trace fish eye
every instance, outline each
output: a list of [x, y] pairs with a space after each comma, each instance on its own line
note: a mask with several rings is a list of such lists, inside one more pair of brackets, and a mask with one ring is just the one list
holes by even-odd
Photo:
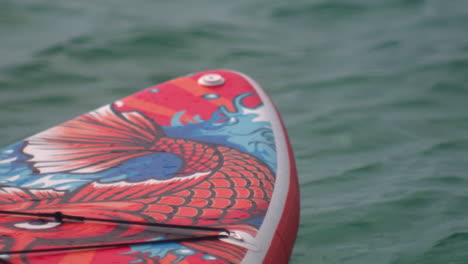
[[42, 219], [37, 219], [35, 220], [28, 221], [26, 222], [22, 222], [14, 224], [14, 226], [21, 229], [32, 230], [37, 230], [48, 229], [56, 227], [62, 224], [59, 222]]

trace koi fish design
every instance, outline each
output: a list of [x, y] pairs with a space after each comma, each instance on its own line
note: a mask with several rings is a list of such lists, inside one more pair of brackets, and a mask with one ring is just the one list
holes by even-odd
[[[273, 191], [274, 175], [268, 166], [258, 158], [233, 148], [186, 139], [169, 137], [158, 124], [137, 111], [119, 112], [109, 105], [46, 131], [28, 139], [23, 149], [24, 153], [30, 156], [28, 163], [35, 174], [63, 173], [82, 174], [96, 173], [113, 168], [132, 159], [155, 153], [171, 153], [181, 158], [183, 164], [173, 176], [165, 180], [151, 179], [136, 183], [130, 182], [102, 183], [95, 181], [72, 191], [59, 191], [51, 189], [29, 189], [7, 186], [0, 187], [0, 210], [11, 211], [51, 213], [59, 211], [65, 214], [110, 219], [183, 225], [221, 227], [244, 232], [254, 236], [257, 229], [253, 223], [265, 216]], [[96, 225], [69, 222], [59, 223], [51, 221], [33, 221], [29, 218], [20, 216], [0, 216], [0, 251], [46, 248], [59, 245], [83, 245], [124, 241], [136, 241], [149, 240], [168, 235], [152, 232], [146, 227], [114, 224]], [[183, 244], [189, 247], [231, 263], [238, 263], [246, 252], [245, 248], [220, 240]], [[12, 257], [13, 263], [44, 263], [32, 261], [26, 253], [18, 257]], [[146, 258], [147, 263], [159, 263], [157, 259]], [[49, 257], [46, 263], [66, 263], [61, 261], [51, 262]]]

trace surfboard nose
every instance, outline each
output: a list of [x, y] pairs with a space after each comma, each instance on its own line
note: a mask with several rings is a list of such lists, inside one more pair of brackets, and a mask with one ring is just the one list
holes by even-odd
[[[252, 83], [245, 74], [229, 70], [210, 70], [196, 73], [174, 79], [154, 86], [144, 90], [132, 96], [125, 98], [114, 103], [114, 107], [120, 111], [128, 111], [137, 110], [146, 115], [149, 116], [159, 124], [164, 126], [181, 125], [206, 121], [211, 119], [214, 113], [221, 108], [229, 112], [236, 112], [236, 99], [241, 100], [243, 106], [254, 109], [263, 103]], [[237, 98], [242, 94], [244, 98]]]

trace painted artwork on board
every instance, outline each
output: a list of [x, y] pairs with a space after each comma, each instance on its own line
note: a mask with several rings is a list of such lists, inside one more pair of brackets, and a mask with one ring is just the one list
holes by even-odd
[[[60, 212], [64, 214], [118, 220], [192, 226], [223, 227], [254, 237], [264, 219], [274, 188], [276, 164], [276, 151], [270, 122], [265, 116], [264, 107], [258, 95], [236, 82], [230, 84], [235, 88], [219, 90], [197, 87], [191, 77], [187, 76], [150, 88], [52, 128], [6, 148], [0, 150], [0, 211], [14, 211], [38, 213]], [[143, 241], [155, 241], [181, 237], [168, 232], [154, 231], [151, 227], [113, 223], [95, 224], [66, 221], [60, 222], [25, 216], [2, 214], [0, 218], [0, 263], [71, 263], [79, 259], [81, 263], [103, 263], [113, 258], [122, 263], [225, 263], [240, 262], [247, 249], [227, 241], [215, 240], [139, 245], [131, 245]], [[120, 242], [129, 244], [121, 247], [35, 254], [28, 251], [68, 246], [103, 245]]]

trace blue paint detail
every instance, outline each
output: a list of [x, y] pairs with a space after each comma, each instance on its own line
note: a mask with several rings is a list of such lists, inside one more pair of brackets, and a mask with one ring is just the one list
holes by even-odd
[[253, 219], [249, 221], [247, 221], [247, 223], [253, 225], [257, 227], [261, 227], [260, 226], [263, 222], [264, 219], [262, 218], [257, 218]]
[[192, 255], [196, 253], [194, 250], [187, 248], [185, 249], [178, 249], [173, 251], [173, 253], [179, 255], [184, 256], [188, 256]]
[[180, 121], [182, 115], [186, 113], [186, 111], [181, 111], [177, 113], [172, 117], [171, 122], [171, 126], [179, 126], [183, 124]]
[[[192, 250], [180, 244], [174, 243], [166, 243], [168, 244], [151, 245], [151, 244], [147, 245], [143, 245], [131, 246], [131, 250], [127, 254], [137, 253], [140, 252], [149, 254], [150, 257], [154, 257], [158, 256], [159, 258], [163, 259], [168, 253], [180, 250]], [[166, 239], [163, 237], [159, 238], [154, 240], [159, 240]], [[182, 255], [179, 259], [182, 260], [186, 256]], [[138, 263], [139, 259], [135, 261], [131, 262], [132, 263]]]
[[183, 249], [177, 249], [172, 251], [173, 254], [180, 256], [173, 262], [177, 263], [183, 260], [186, 256], [190, 256], [196, 254], [196, 252], [194, 250], [187, 248]]
[[210, 255], [205, 255], [201, 257], [203, 258], [201, 259], [211, 261], [216, 260], [218, 259], [214, 256]]
[[[27, 165], [26, 161], [28, 157], [20, 152], [24, 143], [22, 142], [3, 149], [0, 153], [0, 175], [1, 175], [0, 184], [5, 185], [11, 185], [32, 188], [43, 188], [50, 187], [59, 190], [73, 190], [91, 181], [110, 182], [126, 181], [129, 182], [137, 182], [152, 179], [162, 180], [172, 178], [182, 164], [182, 160], [176, 155], [169, 153], [155, 153], [135, 158], [125, 162], [114, 168], [97, 173], [91, 174], [83, 174], [61, 173], [33, 175], [31, 170]], [[3, 161], [7, 161], [16, 158], [16, 159], [6, 163], [1, 163]]]
[[204, 120], [199, 116], [201, 115], [195, 115], [193, 119], [197, 122], [203, 122]]
[[256, 119], [260, 117], [260, 112], [262, 111], [263, 105], [255, 109], [246, 107], [242, 104], [242, 100], [251, 95], [251, 93], [247, 93], [239, 96], [234, 100], [235, 111], [231, 112], [222, 106], [212, 116], [209, 120], [203, 121], [199, 121], [196, 123], [183, 124], [179, 117], [186, 112], [180, 112], [174, 116], [171, 122], [172, 126], [163, 128], [170, 137], [184, 138], [202, 141], [232, 147], [252, 154], [264, 161], [275, 171], [277, 166], [276, 157], [276, 151], [273, 133], [270, 122]]
[[220, 98], [220, 96], [219, 95], [214, 93], [209, 93], [211, 94], [206, 94], [202, 96], [205, 100], [206, 99], [211, 100]]
[[[177, 263], [180, 261], [184, 260], [185, 257], [193, 255], [198, 253], [192, 249], [182, 245], [183, 244], [171, 243], [166, 244], [151, 245], [143, 245], [131, 246], [131, 251], [125, 254], [139, 253], [138, 252], [147, 254], [151, 257], [158, 257], [161, 259], [165, 258], [169, 253], [179, 256], [173, 263]], [[162, 237], [153, 240], [161, 240], [167, 238]], [[130, 263], [139, 263], [139, 260], [136, 260]]]
[[156, 88], [153, 88], [149, 90], [149, 92], [154, 93], [158, 93], [160, 90]]
[[101, 182], [113, 182], [118, 179], [114, 178], [122, 175], [126, 175], [125, 180], [129, 182], [137, 182], [150, 179], [165, 180], [173, 177], [182, 164], [181, 159], [176, 155], [169, 153], [155, 153], [132, 159], [120, 165], [106, 173], [105, 177], [101, 177]]

